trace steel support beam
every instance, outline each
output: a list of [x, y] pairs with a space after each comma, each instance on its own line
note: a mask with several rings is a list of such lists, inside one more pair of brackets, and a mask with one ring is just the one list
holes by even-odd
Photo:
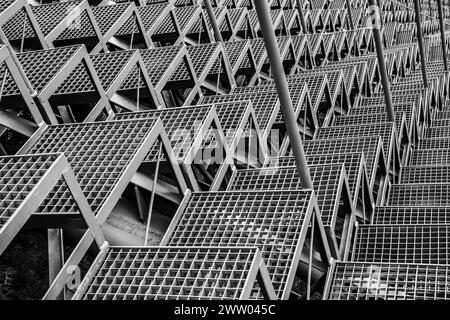
[[288, 134], [290, 139], [291, 145], [298, 171], [301, 181], [302, 187], [313, 190], [313, 186], [308, 167], [293, 107], [285, 75], [278, 48], [273, 25], [271, 19], [269, 6], [266, 1], [255, 1], [255, 7], [263, 35], [266, 48], [269, 58], [280, 102], [280, 106]]
[[223, 39], [220, 32], [213, 10], [210, 0], [204, 0], [204, 2], [211, 25], [213, 29], [216, 42], [223, 42]]
[[441, 39], [441, 45], [443, 58], [444, 68], [447, 72], [448, 69], [447, 56], [445, 38], [445, 31], [444, 26], [443, 17], [442, 0], [437, 0], [437, 6], [439, 18], [439, 22]]
[[395, 116], [392, 105], [392, 101], [390, 91], [385, 60], [384, 56], [382, 40], [381, 30], [381, 19], [380, 12], [381, 8], [376, 4], [376, 0], [369, 0], [369, 7], [372, 11], [372, 27], [375, 44], [377, 53], [377, 57], [379, 68], [385, 99], [386, 112], [388, 117], [389, 121], [395, 122]]
[[416, 23], [417, 35], [419, 47], [422, 68], [422, 74], [424, 87], [426, 88], [428, 87], [427, 72], [426, 67], [427, 67], [425, 58], [423, 40], [423, 36], [421, 24], [420, 10], [419, 5], [419, 0], [414, 0], [415, 18]]

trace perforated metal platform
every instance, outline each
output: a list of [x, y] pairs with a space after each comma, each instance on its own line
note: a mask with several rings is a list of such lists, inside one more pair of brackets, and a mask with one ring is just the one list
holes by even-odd
[[374, 263], [344, 262], [333, 262], [327, 281], [324, 295], [324, 299], [331, 300], [434, 300], [449, 299], [450, 295], [450, 289], [447, 280], [450, 275], [450, 267], [442, 265], [418, 264]]
[[[185, 203], [184, 207], [180, 208], [161, 244], [173, 246], [183, 245], [209, 247], [214, 246], [243, 246], [258, 247], [261, 251], [278, 298], [288, 298], [298, 263], [300, 251], [304, 244], [309, 222], [317, 206], [311, 190], [296, 190], [294, 191], [253, 191], [194, 193], [190, 195]], [[251, 296], [256, 297], [260, 294], [257, 289]]]
[[450, 190], [450, 185], [442, 184], [393, 184], [391, 186], [387, 204], [393, 206], [449, 206], [450, 202], [449, 194]]
[[[92, 210], [99, 221], [104, 221], [121, 193], [128, 183], [130, 172], [134, 172], [162, 131], [162, 125], [158, 119], [148, 117], [142, 120], [126, 121], [116, 121], [93, 123], [48, 126], [38, 132], [26, 143], [21, 152], [27, 154], [33, 154], [62, 152], [67, 158]], [[44, 202], [36, 212], [38, 214], [78, 213], [76, 204], [71, 200], [69, 195], [62, 187], [60, 180]]]
[[383, 224], [387, 225], [402, 224], [408, 225], [409, 224], [413, 225], [420, 224], [422, 225], [427, 224], [447, 224], [450, 220], [450, 207], [434, 207], [430, 206], [424, 207], [400, 207], [388, 206], [386, 207], [376, 207], [375, 210], [373, 222], [375, 224]]
[[439, 183], [437, 184], [446, 183], [450, 183], [450, 168], [446, 166], [424, 166], [420, 167], [416, 166], [406, 166], [402, 167], [400, 176], [399, 183], [411, 184], [416, 183]]
[[266, 298], [274, 298], [273, 288], [267, 278], [267, 270], [261, 259], [261, 254], [257, 248], [238, 247], [234, 248], [218, 247], [214, 248], [194, 247], [110, 247], [102, 250], [89, 272], [89, 276], [83, 280], [73, 299], [92, 300], [122, 300], [203, 299], [212, 300], [221, 299], [248, 299], [254, 283], [262, 271], [264, 280], [258, 279], [262, 288], [270, 292]]
[[441, 224], [439, 225], [372, 225], [358, 226], [353, 250], [352, 261], [365, 262], [381, 262], [404, 263], [443, 264], [448, 264], [449, 259], [448, 244], [448, 238], [450, 230], [450, 225]]

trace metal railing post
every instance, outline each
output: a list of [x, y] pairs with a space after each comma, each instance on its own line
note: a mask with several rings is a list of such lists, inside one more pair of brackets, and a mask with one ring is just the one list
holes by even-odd
[[448, 70], [447, 55], [446, 51], [445, 34], [444, 24], [443, 19], [442, 0], [437, 0], [437, 5], [439, 20], [440, 29], [441, 41], [442, 54], [443, 56], [444, 68], [446, 71]]
[[427, 72], [426, 67], [427, 69], [426, 62], [424, 52], [423, 38], [423, 34], [421, 25], [421, 21], [419, 4], [418, 0], [413, 0], [414, 4], [415, 13], [416, 19], [415, 18], [416, 22], [417, 35], [419, 47], [421, 61], [422, 69], [422, 74], [424, 87], [426, 88], [428, 87]]
[[302, 188], [313, 189], [313, 186], [308, 167], [298, 127], [292, 104], [292, 102], [279, 52], [271, 19], [269, 6], [267, 1], [254, 1], [255, 7], [260, 24], [266, 48], [269, 58], [281, 106], [281, 109], [285, 125], [290, 139], [291, 145], [299, 175], [301, 179]]
[[380, 29], [381, 27], [381, 21], [380, 12], [381, 8], [376, 4], [376, 0], [369, 0], [369, 7], [372, 11], [372, 27], [375, 43], [379, 68], [385, 99], [386, 111], [389, 121], [395, 122], [395, 115], [393, 110], [392, 103], [386, 66], [383, 49], [382, 38]]

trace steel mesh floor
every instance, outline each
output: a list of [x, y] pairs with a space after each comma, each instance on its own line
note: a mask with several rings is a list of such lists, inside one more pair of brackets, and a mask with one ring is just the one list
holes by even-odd
[[441, 265], [419, 264], [370, 263], [348, 262], [336, 262], [327, 289], [327, 294], [326, 299], [335, 300], [435, 300], [448, 299], [450, 294], [450, 288], [448, 284], [448, 279], [450, 276], [450, 270], [448, 266]]
[[241, 191], [225, 192], [193, 193], [182, 212], [176, 216], [170, 231], [166, 236], [167, 241], [164, 245], [215, 246], [255, 246], [260, 249], [272, 280], [275, 291], [279, 298], [289, 292], [295, 270], [293, 266], [300, 237], [306, 232], [305, 218], [310, 214], [312, 192], [308, 190], [286, 191]]
[[234, 248], [177, 247], [111, 247], [98, 262], [92, 277], [80, 299], [87, 300], [149, 300], [172, 299], [239, 299], [245, 287], [247, 279], [254, 268], [254, 259], [258, 249], [242, 247]]

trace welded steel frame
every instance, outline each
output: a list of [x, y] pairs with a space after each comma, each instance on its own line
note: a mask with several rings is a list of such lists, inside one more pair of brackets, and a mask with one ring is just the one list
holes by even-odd
[[[195, 10], [192, 12], [190, 12], [188, 20], [183, 24], [185, 25], [180, 25], [181, 32], [181, 36], [184, 42], [188, 45], [194, 45], [202, 43], [209, 43], [213, 41], [213, 36], [211, 31], [207, 27], [206, 19], [206, 15], [203, 11], [201, 6], [197, 6], [181, 7], [174, 8], [174, 12], [180, 24], [182, 22], [180, 18], [182, 11], [189, 10]], [[191, 31], [198, 22], [202, 27], [201, 32], [196, 33]]]
[[[187, 105], [191, 104], [200, 93], [200, 87], [195, 74], [189, 54], [185, 45], [180, 46], [161, 47], [150, 49], [140, 50], [140, 52], [146, 72], [154, 89], [155, 95], [160, 105], [170, 107], [172, 103], [175, 106]], [[136, 67], [132, 74], [129, 74], [125, 82], [120, 89], [121, 92], [138, 90], [137, 79], [138, 78]], [[182, 97], [181, 101], [177, 102], [173, 95], [178, 89], [190, 90], [186, 97]], [[178, 79], [176, 76], [179, 70], [189, 77], [185, 79]], [[142, 81], [139, 87], [139, 90], [142, 86]]]
[[[24, 155], [0, 157], [3, 185], [12, 187], [10, 190], [4, 189], [6, 193], [2, 197], [5, 202], [5, 209], [9, 207], [8, 203], [17, 205], [16, 209], [10, 214], [5, 223], [2, 223], [0, 231], [0, 256], [13, 239], [35, 213], [48, 194], [59, 180], [62, 179], [72, 198], [76, 203], [79, 211], [89, 232], [99, 246], [104, 240], [103, 235], [95, 220], [94, 216], [88, 203], [66, 158], [63, 154], [33, 154], [31, 155]], [[39, 222], [41, 228], [55, 227], [48, 219], [44, 219]], [[6, 163], [9, 163], [11, 170], [5, 169]], [[62, 214], [64, 220], [68, 218], [67, 214]], [[16, 184], [15, 179], [22, 182], [21, 184]], [[33, 166], [37, 172], [33, 174]], [[15, 189], [20, 192], [14, 192]], [[29, 184], [28, 188], [24, 187]], [[11, 181], [14, 185], [10, 185]]]
[[[123, 170], [118, 180], [105, 200], [102, 205], [95, 210], [95, 220], [99, 225], [103, 224], [109, 215], [127, 186], [143, 161], [147, 154], [155, 143], [162, 142], [167, 154], [171, 154], [171, 149], [170, 144], [164, 130], [162, 122], [158, 119], [154, 119], [150, 122], [151, 128], [144, 137], [142, 137], [139, 145], [135, 147], [136, 151], [135, 155], [130, 157], [130, 162]], [[66, 261], [63, 267], [46, 293], [43, 299], [55, 299], [63, 289], [72, 274], [71, 268], [79, 264], [84, 255], [91, 245], [94, 239], [91, 233], [85, 232], [75, 250]], [[180, 193], [184, 194], [187, 189], [183, 176], [180, 169], [176, 163], [172, 162], [172, 167]], [[33, 145], [46, 133], [46, 125], [32, 137], [19, 152], [24, 154], [33, 149]], [[131, 121], [112, 121], [103, 124], [108, 125], [124, 125], [131, 124]], [[135, 125], [143, 125], [148, 120], [142, 120]], [[74, 124], [76, 126], [95, 125], [93, 124]], [[95, 123], [96, 128], [100, 123]]]
[[[176, 31], [181, 37], [181, 33], [180, 29], [179, 24], [174, 12], [174, 6], [173, 2], [165, 2], [163, 3], [159, 3], [142, 6], [137, 6], [137, 11], [144, 26], [145, 32], [145, 37], [155, 46], [157, 42], [164, 39], [164, 35], [159, 35], [157, 31], [162, 23], [164, 23], [167, 18], [171, 20]], [[131, 35], [130, 31], [133, 32], [134, 21], [129, 18], [125, 24], [118, 32], [117, 36], [127, 36], [127, 37]], [[151, 11], [152, 9], [157, 10], [154, 8], [160, 8], [156, 13]]]
[[291, 36], [291, 39], [295, 54], [296, 58], [296, 70], [293, 67], [292, 74], [299, 73], [307, 69], [312, 69], [314, 64], [309, 45], [306, 34], [299, 34], [301, 35]]
[[[204, 151], [205, 144], [209, 138], [208, 133], [212, 130], [217, 129], [218, 136], [214, 147], [223, 148], [224, 155], [221, 163], [212, 163], [214, 159], [202, 159], [200, 166], [207, 165], [217, 165], [216, 175], [210, 178], [208, 190], [213, 191], [218, 190], [228, 182], [227, 175], [232, 167], [232, 154], [228, 147], [222, 126], [214, 106], [211, 105], [207, 106], [186, 106], [148, 111], [117, 114], [114, 119], [118, 120], [131, 119], [141, 119], [159, 117], [167, 132], [168, 139], [174, 152], [164, 160], [172, 162], [176, 162], [181, 168], [188, 187], [195, 191], [201, 191], [201, 181], [198, 181], [196, 174], [196, 156]], [[201, 123], [188, 123], [183, 125], [183, 120], [175, 119], [170, 116], [171, 113], [189, 120], [189, 116], [194, 114], [196, 109], [204, 113]], [[178, 130], [189, 130], [187, 126], [192, 126], [195, 131], [190, 139], [185, 143], [189, 143], [187, 147], [180, 145], [180, 137], [176, 135]], [[153, 160], [146, 157], [145, 163]], [[186, 149], [182, 150], [176, 149], [178, 146]]]
[[[141, 108], [143, 109], [148, 108], [145, 106], [142, 108], [138, 100], [137, 102], [128, 98], [121, 89], [123, 84], [134, 71], [139, 72], [141, 76], [140, 78], [150, 94], [151, 103], [154, 108], [164, 107], [164, 101], [159, 100], [154, 87], [147, 72], [142, 56], [139, 50], [128, 50], [126, 51], [119, 51], [104, 53], [90, 55], [92, 61], [110, 103], [117, 105], [129, 111], [137, 111]], [[94, 120], [96, 115], [89, 115], [88, 121]], [[111, 79], [111, 75], [117, 69], [115, 77]], [[109, 120], [114, 115], [112, 111], [108, 116]], [[137, 92], [136, 97], [140, 97]], [[115, 59], [121, 59], [116, 62]]]
[[[258, 124], [252, 103], [249, 99], [249, 101], [222, 103], [215, 103], [214, 105], [220, 122], [224, 131], [226, 143], [233, 155], [236, 167], [242, 166], [249, 167], [258, 167], [263, 164], [267, 155], [267, 147]], [[251, 144], [242, 151], [242, 143], [247, 144]], [[251, 152], [256, 151], [256, 158]]]
[[[351, 237], [353, 226], [355, 223], [355, 212], [352, 199], [349, 192], [348, 179], [343, 163], [330, 165], [309, 166], [310, 173], [322, 219], [324, 229], [327, 236], [329, 246], [333, 257], [346, 260], [351, 246]], [[234, 171], [226, 190], [235, 192], [280, 190], [286, 192], [300, 189], [301, 179], [298, 175], [297, 167], [295, 166], [276, 167], [239, 170]], [[338, 215], [340, 214], [345, 216], [339, 227], [337, 225]], [[333, 187], [332, 194], [329, 193], [329, 185], [330, 181], [337, 182]], [[337, 232], [338, 228], [342, 233], [342, 238], [339, 244], [337, 238]]]
[[[22, 63], [24, 70], [33, 86], [38, 89], [37, 95], [35, 99], [42, 116], [48, 124], [55, 124], [65, 119], [58, 120], [52, 107], [56, 107], [56, 102], [59, 105], [70, 105], [73, 100], [73, 95], [68, 94], [59, 98], [57, 94], [61, 87], [66, 81], [70, 81], [72, 72], [79, 66], [89, 74], [89, 80], [98, 96], [95, 106], [90, 112], [93, 113], [100, 113], [103, 109], [108, 113], [112, 112], [108, 99], [102, 87], [101, 82], [94, 68], [91, 60], [84, 45], [77, 45], [77, 46], [49, 49], [41, 51], [32, 51], [16, 55], [20, 59], [28, 64]], [[47, 74], [48, 70], [38, 68], [47, 68], [44, 66], [38, 67], [31, 65], [27, 63], [38, 63], [42, 58], [47, 65], [54, 61], [45, 61], [45, 54], [63, 54], [64, 51], [68, 51], [70, 55], [65, 54], [66, 62], [62, 65], [56, 65], [59, 71], [55, 71], [53, 76], [44, 83], [40, 76]], [[13, 101], [18, 97], [13, 93], [9, 98]], [[38, 56], [30, 62], [25, 59], [31, 59], [33, 55]], [[62, 59], [62, 57], [57, 57], [57, 59]], [[3, 95], [3, 99], [8, 98]], [[60, 112], [65, 112], [61, 109]]]
[[[230, 90], [236, 86], [231, 67], [223, 43], [213, 43], [209, 44], [202, 44], [194, 46], [188, 46], [187, 48], [197, 80], [201, 87], [201, 89], [218, 94], [226, 94]], [[217, 61], [221, 61], [221, 74], [215, 74], [210, 71], [214, 71], [214, 66]], [[213, 47], [210, 56], [204, 57], [200, 50], [206, 51], [209, 47]], [[228, 88], [217, 82], [219, 76], [225, 76], [225, 84]], [[206, 63], [204, 62], [206, 57]]]
[[[386, 158], [387, 169], [390, 175], [390, 179], [393, 183], [397, 182], [400, 169], [402, 163], [400, 159], [404, 158], [400, 155], [400, 140], [397, 133], [395, 124], [391, 122], [384, 123], [372, 123], [361, 126], [360, 124], [351, 126], [344, 126], [334, 127], [332, 126], [319, 128], [316, 133], [314, 138], [315, 140], [332, 139], [338, 139], [355, 137], [374, 136], [379, 136], [382, 138], [384, 151]], [[409, 144], [407, 140], [407, 145], [404, 147], [406, 152], [408, 150]]]
[[16, 15], [21, 10], [23, 10], [25, 15], [28, 20], [33, 31], [35, 33], [41, 48], [47, 48], [48, 46], [44, 36], [40, 28], [35, 16], [32, 11], [30, 4], [28, 4], [27, 0], [15, 0], [6, 8], [0, 12], [0, 28], [10, 19]]
[[[137, 28], [142, 40], [142, 44], [145, 48], [149, 48], [153, 46], [152, 39], [146, 36], [144, 24], [140, 16], [137, 8], [133, 2], [130, 3], [92, 7], [92, 10], [103, 36], [105, 42], [111, 44], [115, 47], [122, 49], [122, 50], [133, 49], [133, 44], [129, 41], [125, 41], [114, 36], [129, 19], [134, 19]], [[127, 7], [107, 30], [102, 25], [103, 22], [100, 16], [101, 10], [103, 8], [112, 8], [114, 7], [118, 8], [123, 7]], [[92, 53], [97, 53], [101, 52], [102, 48], [99, 44], [92, 51]]]
[[[370, 189], [373, 194], [373, 198], [378, 206], [379, 205], [385, 202], [386, 189], [388, 184], [386, 158], [384, 154], [382, 139], [378, 136], [374, 136], [370, 137], [365, 137], [341, 139], [313, 140], [303, 142], [306, 155], [310, 154], [326, 154], [347, 153], [362, 152], [366, 161], [366, 166]], [[291, 156], [290, 145], [286, 144], [280, 151], [280, 155], [285, 156]]]
[[[228, 9], [228, 15], [229, 15], [232, 28], [232, 36], [229, 38], [234, 41], [244, 39], [254, 38], [256, 37], [250, 23], [250, 19], [247, 8], [243, 7], [243, 8]], [[225, 32], [221, 30], [222, 34]]]
[[[218, 103], [237, 101], [251, 101], [254, 108], [257, 121], [260, 129], [262, 133], [263, 141], [268, 141], [270, 134], [270, 132], [280, 111], [280, 102], [276, 90], [272, 90], [268, 91], [258, 91], [235, 94], [208, 96], [202, 98], [199, 102], [203, 104]], [[267, 101], [263, 104], [259, 99], [273, 101], [273, 105], [268, 105]], [[244, 90], [248, 88], [259, 88], [257, 87], [243, 87], [237, 90]], [[260, 121], [264, 118], [264, 122]]]
[[[342, 262], [333, 260], [330, 266], [330, 270], [327, 276], [323, 296], [323, 300], [436, 300], [449, 299], [448, 292], [446, 285], [446, 280], [450, 275], [450, 268], [446, 265], [427, 264], [419, 263], [415, 264], [409, 263], [388, 263]], [[431, 284], [424, 288], [423, 283]]]
[[[8, 104], [1, 107], [0, 114], [0, 137], [8, 129], [15, 131], [28, 137], [32, 135], [32, 134], [43, 121], [41, 114], [30, 93], [23, 79], [6, 46], [0, 46], [0, 67], [3, 63], [5, 73], [8, 70], [19, 91], [25, 105], [25, 107], [30, 113], [34, 122], [25, 119], [19, 116], [23, 110], [17, 110], [17, 104], [16, 106], [16, 110], [8, 110]], [[0, 94], [0, 101], [4, 100]], [[1, 145], [0, 147], [4, 151]]]
[[232, 73], [236, 83], [237, 87], [249, 84], [253, 77], [257, 72], [257, 68], [254, 56], [250, 44], [249, 40], [235, 40], [237, 41], [225, 42], [223, 43], [228, 59], [230, 63]]
[[[258, 228], [263, 228], [267, 219], [258, 219], [259, 215], [267, 216], [267, 210], [262, 208], [261, 204], [264, 200], [271, 201], [280, 197], [294, 199], [299, 199], [306, 196], [303, 206], [306, 212], [301, 212], [303, 223], [295, 227], [297, 236], [294, 242], [286, 242], [287, 237], [282, 238], [285, 248], [290, 247], [292, 257], [288, 263], [288, 266], [271, 263], [265, 259], [273, 260], [275, 255], [279, 254], [279, 250], [267, 242], [258, 242], [258, 248], [262, 251], [263, 257], [269, 271], [280, 272], [279, 268], [286, 269], [283, 281], [278, 280], [274, 286], [278, 299], [288, 299], [291, 293], [295, 275], [301, 262], [308, 264], [302, 256], [302, 250], [305, 246], [311, 224], [315, 225], [314, 240], [314, 245], [319, 251], [323, 263], [330, 260], [333, 255], [327, 240], [316, 198], [312, 190], [304, 190], [278, 191], [225, 191], [214, 193], [187, 193], [184, 199], [161, 242], [163, 246], [168, 245], [172, 246], [177, 245], [179, 234], [186, 227], [181, 222], [190, 218], [188, 208], [202, 204], [197, 202], [197, 198], [204, 198], [213, 197], [227, 199], [235, 196], [237, 201], [243, 201], [247, 198], [253, 198], [259, 201], [252, 201], [250, 206], [255, 209], [242, 212], [236, 218], [236, 210], [231, 211], [229, 216], [223, 218], [222, 213], [209, 206], [201, 208], [201, 212], [212, 219], [220, 219], [220, 224], [209, 223], [205, 224], [205, 220], [195, 221], [211, 235], [218, 233], [217, 228], [228, 230], [231, 234], [237, 232], [236, 224], [243, 220], [240, 225], [247, 229], [251, 226], [250, 232], [259, 232]], [[230, 246], [229, 237], [199, 237], [190, 230], [184, 235], [190, 243], [195, 243], [207, 248], [217, 244]], [[284, 204], [284, 210], [280, 210], [279, 215], [275, 217], [271, 215], [270, 219], [276, 219], [287, 220], [283, 225], [296, 223], [299, 208], [295, 213]], [[245, 234], [239, 233], [238, 239], [246, 244], [249, 240], [253, 246], [255, 242]], [[280, 224], [275, 223], [270, 228], [272, 232], [286, 232], [279, 228]], [[231, 209], [236, 206], [237, 202], [229, 203]], [[229, 223], [223, 224], [223, 219], [231, 220]], [[277, 202], [277, 206], [283, 207], [283, 202]], [[228, 204], [222, 202], [221, 206], [227, 208]], [[313, 267], [322, 274], [325, 271]], [[239, 246], [238, 241], [232, 244]]]
[[[115, 300], [154, 299], [197, 299], [204, 300], [229, 299], [248, 300], [256, 283], [263, 290], [265, 299], [274, 300], [276, 296], [265, 264], [258, 248], [254, 247], [204, 247], [182, 246], [119, 247], [111, 246], [106, 241], [71, 300], [106, 300], [111, 298]], [[127, 293], [120, 293], [121, 287], [115, 286], [105, 271], [115, 267], [113, 261], [121, 261], [121, 268], [129, 273], [131, 268], [123, 267], [122, 263], [126, 261], [128, 256], [134, 264], [143, 256], [145, 255], [141, 262], [144, 266], [142, 276], [137, 278], [133, 277], [133, 284], [123, 285], [127, 289]], [[178, 281], [187, 279], [180, 274], [189, 273], [189, 277], [198, 279], [182, 286], [177, 285]], [[173, 271], [180, 275], [178, 279], [172, 276]], [[201, 270], [208, 271], [208, 276], [203, 276]], [[173, 265], [169, 268], [165, 265], [169, 262]], [[236, 270], [241, 270], [236, 275], [232, 272]], [[226, 283], [222, 277], [228, 275]], [[98, 281], [103, 278], [101, 285]], [[186, 263], [192, 266], [188, 268]], [[170, 287], [170, 293], [166, 289]], [[164, 280], [152, 282], [159, 279]], [[139, 264], [137, 268], [143, 266]], [[162, 254], [165, 258], [161, 259]], [[202, 267], [198, 267], [201, 263]]]
[[[306, 155], [307, 163], [312, 166], [332, 164], [343, 164], [346, 171], [349, 185], [349, 192], [352, 199], [356, 217], [360, 222], [365, 223], [372, 221], [375, 201], [373, 199], [372, 191], [369, 185], [369, 182], [364, 155], [362, 152], [353, 152], [348, 153], [322, 154], [312, 154]], [[264, 167], [278, 167], [291, 166], [295, 165], [294, 157], [288, 156], [282, 156], [280, 157], [275, 157], [267, 158]]]

